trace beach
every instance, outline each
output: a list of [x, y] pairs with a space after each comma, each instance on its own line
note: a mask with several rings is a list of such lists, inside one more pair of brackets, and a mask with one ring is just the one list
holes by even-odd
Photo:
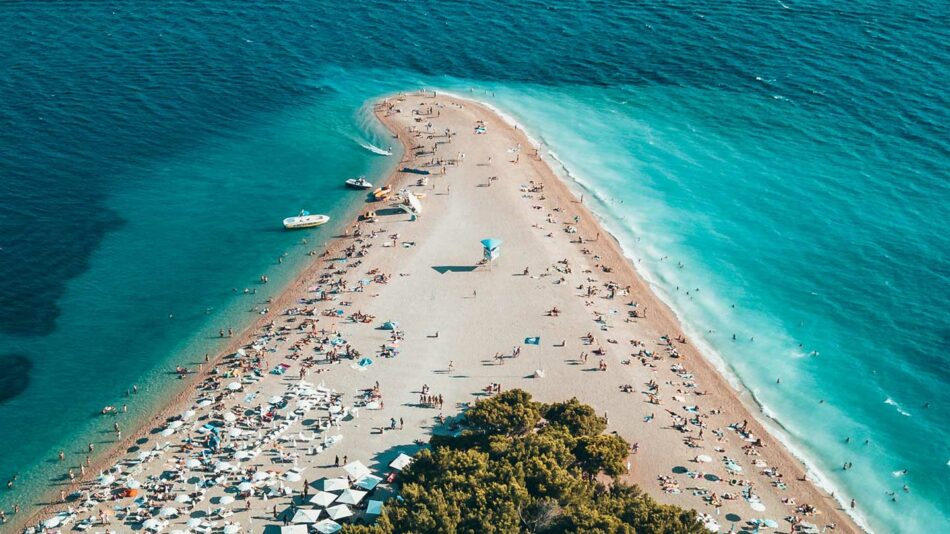
[[[482, 104], [446, 95], [423, 92], [390, 97], [376, 106], [376, 115], [406, 148], [400, 170], [387, 179], [395, 193], [405, 188], [419, 198], [423, 211], [415, 216], [384, 201], [367, 203], [361, 211], [376, 210], [375, 222], [354, 221], [345, 234], [313, 249], [314, 262], [269, 308], [248, 332], [236, 336], [226, 352], [211, 362], [186, 365], [195, 384], [117, 449], [123, 452], [136, 441], [137, 451], [112, 454], [68, 490], [87, 492], [67, 504], [77, 513], [69, 527], [91, 517], [109, 517], [109, 530], [124, 531], [153, 519], [166, 530], [230, 526], [252, 532], [282, 521], [292, 501], [302, 509], [322, 508], [300, 499], [327, 488], [323, 480], [347, 476], [341, 467], [359, 461], [384, 482], [356, 475], [375, 490], [363, 499], [383, 500], [395, 490], [385, 483], [397, 456], [416, 452], [433, 432], [444, 432], [454, 416], [496, 384], [501, 389], [522, 388], [546, 403], [576, 397], [609, 418], [608, 429], [634, 444], [625, 481], [636, 484], [660, 501], [698, 510], [725, 531], [758, 517], [776, 520], [779, 532], [791, 531], [790, 517], [846, 533], [860, 530], [836, 501], [804, 478], [804, 466], [761, 426], [750, 406], [697, 351], [668, 307], [652, 293], [611, 235], [536, 150], [528, 136]], [[202, 441], [215, 434], [218, 449], [194, 465], [199, 447], [183, 448], [185, 440]], [[495, 239], [497, 257], [484, 263], [483, 239]], [[45, 520], [68, 507], [57, 503], [39, 514]], [[345, 521], [368, 516], [362, 500]]]

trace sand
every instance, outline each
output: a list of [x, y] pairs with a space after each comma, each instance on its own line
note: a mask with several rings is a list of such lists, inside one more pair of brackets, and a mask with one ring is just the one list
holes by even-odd
[[[382, 477], [393, 471], [387, 466], [400, 452], [414, 453], [434, 431], [444, 431], [439, 416], [450, 420], [492, 384], [526, 390], [543, 402], [576, 397], [609, 417], [609, 429], [637, 446], [624, 481], [637, 484], [658, 500], [705, 512], [726, 531], [753, 518], [775, 519], [780, 533], [792, 530], [785, 517], [798, 516], [821, 527], [834, 522], [843, 533], [860, 531], [836, 501], [802, 477], [805, 468], [758, 423], [739, 395], [689, 343], [671, 311], [650, 291], [612, 237], [535, 151], [528, 138], [485, 106], [445, 95], [418, 93], [392, 97], [376, 107], [376, 114], [407, 149], [401, 166], [430, 170], [426, 185], [416, 185], [422, 175], [398, 172], [389, 179], [396, 191], [404, 187], [422, 196], [423, 213], [417, 219], [379, 202], [365, 206], [378, 212], [376, 223], [359, 223], [362, 237], [340, 236], [271, 306], [271, 312], [235, 341], [229, 352], [256, 339], [267, 345], [265, 372], [281, 362], [289, 366], [284, 376], [265, 373], [260, 381], [245, 381], [242, 391], [225, 396], [219, 406], [194, 407], [199, 393], [190, 388], [129, 440], [149, 437], [142, 450], [167, 442], [167, 448], [136, 468], [135, 479], [144, 482], [174, 466], [183, 438], [235, 406], [240, 414], [300, 385], [301, 361], [309, 355], [316, 359], [304, 381], [334, 390], [345, 411], [365, 403], [360, 393], [379, 384], [383, 406], [363, 406], [327, 430], [313, 424], [329, 416], [324, 404], [288, 423], [277, 439], [257, 446], [261, 453], [241, 467], [274, 471], [274, 481], [285, 479], [293, 463], [274, 463], [278, 444], [284, 457], [294, 455], [303, 480], [282, 484], [295, 494], [261, 499], [266, 484], [259, 484], [247, 510], [244, 499], [225, 507], [216, 502], [241, 476], [207, 489], [201, 504], [167, 523], [166, 530], [185, 529], [187, 519], [222, 507], [234, 513], [215, 524], [238, 523], [244, 531], [258, 532], [275, 522], [271, 509], [283, 512], [307, 482], [343, 475], [335, 457], [361, 461]], [[297, 328], [307, 318], [316, 319], [315, 329], [336, 332], [373, 364], [359, 370], [352, 359], [329, 364], [307, 344], [297, 360], [288, 359], [289, 348], [310, 330]], [[326, 271], [349, 285], [332, 300], [300, 305], [301, 299], [316, 299], [315, 280]], [[168, 417], [195, 407], [196, 415], [169, 437], [154, 433]], [[382, 357], [376, 353], [392, 333], [379, 327], [389, 320], [399, 323], [398, 356]], [[482, 238], [501, 239], [499, 258], [482, 265]], [[324, 309], [375, 315], [369, 324], [324, 315]], [[187, 469], [180, 482], [171, 483], [170, 497], [196, 490]], [[764, 510], [753, 510], [740, 485], [730, 485], [729, 480], [748, 481]], [[133, 500], [125, 498], [87, 507], [74, 521]], [[441, 408], [419, 405], [422, 386], [445, 400]], [[118, 452], [87, 471], [94, 480], [100, 469], [130, 456]], [[317, 455], [308, 452], [330, 434], [343, 440]], [[390, 275], [386, 283], [369, 282], [362, 291], [353, 291], [359, 280], [373, 280], [372, 272]], [[270, 322], [291, 329], [263, 339], [261, 333]], [[343, 250], [353, 244], [367, 253], [342, 262]], [[132, 527], [113, 518], [108, 529], [128, 532]], [[795, 508], [806, 503], [821, 511], [806, 517]], [[32, 520], [49, 517], [67, 505], [53, 505]], [[284, 314], [293, 307], [314, 311], [312, 317]], [[747, 423], [748, 441], [728, 425]], [[232, 357], [216, 361], [221, 372], [239, 360]], [[724, 458], [732, 459], [742, 472], [729, 474]], [[719, 511], [702, 494], [723, 497]], [[218, 396], [227, 384], [240, 378], [219, 378]], [[299, 400], [287, 394], [286, 415]], [[672, 413], [682, 418], [684, 432], [676, 429]], [[247, 446], [251, 443], [225, 438], [229, 445]], [[540, 337], [539, 345], [525, 344], [525, 338]], [[76, 488], [97, 489], [95, 480]], [[695, 461], [700, 454], [710, 457], [708, 464]], [[209, 377], [202, 373], [191, 378], [199, 383]], [[615, 283], [613, 299], [604, 284]], [[299, 440], [315, 431], [314, 442]], [[375, 496], [387, 496], [385, 483]], [[397, 420], [397, 430], [383, 430]], [[480, 120], [485, 133], [475, 133]], [[760, 437], [763, 447], [750, 447]]]

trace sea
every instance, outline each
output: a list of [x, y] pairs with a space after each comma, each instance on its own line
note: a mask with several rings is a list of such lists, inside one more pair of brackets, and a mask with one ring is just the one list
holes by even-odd
[[[945, 2], [780, 0], [637, 2], [517, 0], [331, 2], [320, 0], [113, 2], [8, 1], [0, 5], [0, 428], [0, 476], [1, 509], [36, 506], [87, 454], [108, 449], [113, 429], [98, 415], [103, 406], [127, 406], [129, 424], [180, 388], [173, 367], [193, 365], [223, 348], [219, 330], [247, 326], [308, 261], [305, 253], [332, 237], [361, 201], [342, 187], [342, 179], [363, 175], [378, 182], [399, 159], [381, 155], [393, 142], [371, 116], [371, 102], [383, 95], [426, 87], [488, 102], [525, 128], [618, 240], [646, 279], [680, 316], [692, 338], [829, 490], [844, 503], [856, 499], [855, 516], [874, 532], [939, 532], [950, 527], [950, 262], [950, 74], [950, 10]], [[302, 232], [284, 232], [279, 221], [303, 209], [332, 216], [333, 224]]]

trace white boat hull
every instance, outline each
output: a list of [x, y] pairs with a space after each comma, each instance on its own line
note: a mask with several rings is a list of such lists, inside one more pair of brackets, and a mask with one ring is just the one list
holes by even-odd
[[288, 229], [293, 229], [310, 228], [322, 225], [329, 221], [329, 217], [325, 215], [307, 215], [284, 218], [283, 223], [284, 227]]
[[350, 180], [346, 180], [345, 184], [349, 187], [359, 189], [367, 190], [373, 188], [373, 184], [367, 181]]

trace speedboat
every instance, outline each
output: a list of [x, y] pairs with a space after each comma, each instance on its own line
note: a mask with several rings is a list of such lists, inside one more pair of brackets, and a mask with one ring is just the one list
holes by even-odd
[[361, 176], [362, 177], [347, 179], [344, 183], [349, 187], [360, 189], [371, 189], [374, 185]]
[[326, 215], [312, 215], [303, 209], [298, 216], [290, 217], [284, 219], [283, 224], [285, 228], [290, 229], [309, 228], [322, 225], [329, 221], [330, 217]]

